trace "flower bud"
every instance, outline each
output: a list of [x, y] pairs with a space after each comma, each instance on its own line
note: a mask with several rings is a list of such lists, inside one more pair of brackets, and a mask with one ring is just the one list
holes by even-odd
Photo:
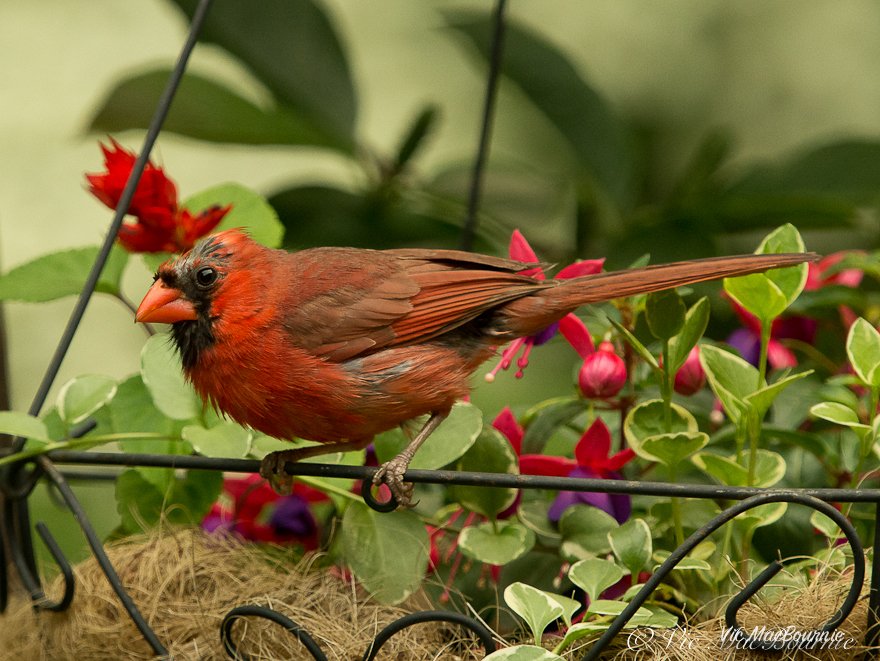
[[677, 372], [674, 379], [674, 390], [681, 395], [688, 396], [692, 395], [700, 390], [705, 384], [706, 376], [699, 359], [699, 347], [696, 346], [691, 349], [686, 360], [682, 366]]
[[586, 357], [579, 373], [579, 387], [585, 397], [593, 399], [606, 399], [615, 396], [622, 388], [626, 381], [627, 376], [624, 361], [614, 351], [613, 345], [609, 342], [603, 342], [595, 352]]

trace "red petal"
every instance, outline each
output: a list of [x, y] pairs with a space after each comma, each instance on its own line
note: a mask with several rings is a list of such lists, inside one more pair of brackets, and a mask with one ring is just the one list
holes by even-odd
[[621, 468], [635, 457], [633, 449], [627, 448], [609, 457], [604, 464], [604, 469], [611, 471], [615, 471]]
[[559, 331], [580, 356], [585, 358], [596, 350], [588, 329], [580, 318], [575, 315], [570, 313], [561, 319], [559, 323]]
[[601, 418], [596, 418], [580, 439], [575, 448], [575, 457], [579, 466], [584, 467], [601, 467], [606, 463], [611, 445], [611, 437], [610, 432]]
[[556, 274], [555, 278], [560, 279], [567, 279], [594, 274], [601, 272], [604, 264], [605, 258], [591, 260], [583, 260], [572, 264], [563, 268]]
[[568, 476], [571, 470], [577, 466], [575, 461], [564, 457], [541, 455], [523, 455], [519, 458], [520, 474], [553, 476], [562, 477]]
[[509, 246], [509, 254], [510, 258], [519, 261], [529, 263], [535, 263], [539, 261], [536, 254], [520, 231], [516, 228], [512, 234]]
[[132, 223], [123, 225], [120, 229], [117, 237], [121, 245], [129, 252], [161, 252], [168, 251], [168, 247], [169, 237], [164, 233], [152, 231], [140, 224]]
[[515, 417], [512, 413], [509, 407], [505, 406], [504, 408], [493, 421], [492, 425], [507, 438], [517, 455], [520, 455], [522, 441], [524, 434], [524, 430], [518, 423]]
[[773, 369], [782, 369], [798, 365], [795, 355], [788, 349], [778, 341], [771, 339], [768, 345], [768, 362]]

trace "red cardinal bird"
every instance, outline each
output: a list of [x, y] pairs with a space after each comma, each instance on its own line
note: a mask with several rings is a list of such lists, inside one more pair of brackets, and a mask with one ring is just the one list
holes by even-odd
[[403, 452], [379, 469], [373, 482], [386, 482], [401, 505], [409, 504], [412, 486], [402, 480], [414, 452], [447, 416], [453, 403], [467, 395], [471, 374], [505, 342], [539, 332], [583, 304], [797, 264], [815, 258], [812, 254], [749, 255], [699, 260], [561, 280], [540, 280], [518, 273], [536, 265], [453, 250], [319, 248], [290, 253], [261, 246], [237, 229], [208, 236], [186, 253], [162, 265], [135, 315], [138, 322], [170, 323], [186, 374], [201, 397], [240, 423], [280, 439], [302, 438], [328, 444], [273, 453], [263, 460], [260, 473], [267, 478], [283, 476], [285, 463], [312, 455], [367, 446], [373, 436], [426, 413], [430, 418]]

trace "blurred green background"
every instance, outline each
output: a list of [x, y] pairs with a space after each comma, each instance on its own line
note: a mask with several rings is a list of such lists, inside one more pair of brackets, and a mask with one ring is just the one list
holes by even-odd
[[[611, 267], [622, 267], [649, 251], [655, 261], [752, 250], [767, 228], [789, 221], [799, 225], [813, 251], [876, 247], [880, 182], [880, 4], [873, 2], [671, 0], [660, 4], [629, 0], [514, 2], [509, 5], [508, 76], [500, 87], [479, 249], [504, 254], [510, 229], [519, 227], [548, 262], [607, 256]], [[351, 128], [300, 145], [211, 142], [169, 132], [160, 138], [153, 158], [164, 165], [184, 198], [218, 182], [235, 181], [256, 188], [285, 208], [290, 244], [454, 245], [463, 208], [461, 195], [477, 140], [486, 69], [478, 48], [490, 3], [396, 0], [371, 3], [331, 0], [321, 3], [341, 47], [336, 60], [319, 50], [302, 53], [298, 72], [314, 81], [309, 93], [321, 107], [309, 116]], [[119, 83], [171, 65], [182, 43], [187, 23], [176, 4], [168, 0], [70, 2], [43, 0], [29, 3], [0, 2], [0, 265], [4, 270], [51, 250], [98, 243], [111, 213], [85, 192], [82, 173], [102, 169], [97, 142], [110, 131], [129, 148], [139, 149], [144, 132], [130, 128], [153, 111], [148, 97], [122, 94], [105, 105]], [[87, 371], [122, 376], [136, 371], [143, 334], [119, 303], [95, 297], [56, 383]], [[43, 305], [6, 304], [13, 408], [26, 409], [74, 301], [67, 299]], [[284, 73], [285, 63], [264, 50], [259, 27], [238, 22], [245, 40], [235, 48], [201, 45], [189, 69], [267, 115], [282, 107], [278, 87], [254, 72], [255, 60]], [[504, 403], [524, 405], [572, 388], [573, 353], [559, 342], [536, 353], [522, 383], [509, 377], [478, 389], [475, 400], [491, 416]], [[426, 108], [436, 108], [435, 119], [411, 160], [395, 171], [394, 162], [414, 121]], [[188, 105], [182, 133], [198, 134], [200, 112], [223, 119], [224, 104]], [[149, 271], [139, 264], [127, 272], [125, 288], [136, 301], [149, 284]], [[333, 105], [342, 77], [332, 64], [347, 64], [353, 98]], [[258, 120], [244, 127], [232, 121], [225, 128], [258, 132], [268, 124]], [[305, 47], [320, 29], [310, 29], [290, 42]], [[266, 2], [267, 12], [284, 3]]]

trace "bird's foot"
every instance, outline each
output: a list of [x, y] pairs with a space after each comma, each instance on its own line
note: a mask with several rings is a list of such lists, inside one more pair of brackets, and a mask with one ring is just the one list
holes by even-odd
[[267, 455], [262, 459], [260, 467], [260, 474], [270, 485], [274, 491], [281, 495], [288, 495], [292, 492], [293, 477], [286, 473], [285, 467], [288, 462], [296, 462], [302, 458], [302, 453], [295, 449], [273, 452]]
[[384, 484], [388, 487], [397, 503], [399, 508], [411, 508], [418, 504], [418, 501], [412, 502], [414, 487], [412, 483], [404, 482], [403, 477], [408, 467], [410, 457], [400, 455], [381, 465], [374, 475], [372, 481], [377, 486]]

